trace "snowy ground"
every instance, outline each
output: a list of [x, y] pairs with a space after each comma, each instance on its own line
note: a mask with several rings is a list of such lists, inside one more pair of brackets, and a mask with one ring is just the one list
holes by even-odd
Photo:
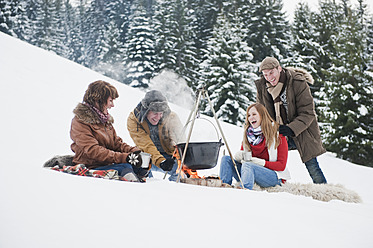
[[[69, 132], [73, 109], [82, 98], [88, 84], [99, 79], [106, 80], [116, 86], [120, 95], [110, 113], [115, 117], [115, 127], [119, 135], [128, 143], [133, 144], [126, 128], [126, 120], [129, 113], [144, 96], [144, 92], [123, 85], [67, 60], [0, 33], [0, 75], [1, 81], [0, 100], [2, 108], [1, 129], [0, 200], [0, 248], [98, 247], [280, 247], [373, 247], [373, 169], [356, 165], [336, 158], [333, 154], [327, 153], [318, 159], [329, 183], [340, 184], [359, 193], [363, 200], [360, 204], [348, 203], [341, 201], [322, 202], [306, 197], [282, 193], [272, 193], [230, 189], [212, 188], [172, 183], [162, 179], [160, 174], [145, 184], [132, 183], [74, 176], [42, 168], [43, 163], [55, 155], [71, 154]], [[307, 183], [312, 182], [296, 151], [290, 151], [288, 162], [293, 182]], [[241, 128], [226, 124], [221, 124], [232, 152], [238, 150], [241, 139]], [[185, 121], [190, 111], [174, 105], [170, 106]], [[199, 171], [203, 175], [218, 174], [218, 166], [211, 170]], [[205, 130], [212, 129], [206, 124]]]

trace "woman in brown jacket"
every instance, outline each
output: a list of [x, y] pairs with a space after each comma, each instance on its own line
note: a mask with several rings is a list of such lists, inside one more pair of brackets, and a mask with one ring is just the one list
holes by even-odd
[[114, 107], [113, 101], [119, 96], [115, 87], [104, 81], [97, 81], [90, 84], [84, 95], [83, 102], [78, 104], [74, 111], [75, 116], [72, 121], [71, 125], [70, 136], [73, 141], [71, 148], [75, 154], [73, 160], [74, 164], [84, 164], [88, 169], [105, 170], [113, 169], [117, 170], [120, 176], [129, 181], [142, 181], [148, 174], [148, 169], [141, 168], [142, 160], [140, 154], [140, 149], [131, 146], [123, 142], [121, 138], [117, 135], [113, 125], [113, 117], [108, 113], [108, 109]]

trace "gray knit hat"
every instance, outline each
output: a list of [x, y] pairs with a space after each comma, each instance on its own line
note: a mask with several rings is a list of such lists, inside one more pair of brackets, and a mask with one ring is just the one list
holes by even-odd
[[266, 57], [261, 63], [259, 67], [259, 72], [263, 72], [261, 71], [266, 70], [270, 69], [269, 70], [277, 67], [281, 65], [280, 64], [278, 60], [276, 58], [272, 57]]

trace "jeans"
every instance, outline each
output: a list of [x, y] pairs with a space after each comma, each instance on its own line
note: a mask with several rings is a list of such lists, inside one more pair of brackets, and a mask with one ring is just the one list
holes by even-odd
[[132, 166], [131, 164], [127, 163], [123, 163], [119, 164], [114, 164], [93, 168], [96, 170], [109, 170], [114, 169], [112, 170], [117, 170], [119, 175], [120, 176], [122, 177], [131, 172], [142, 178], [147, 176], [148, 174], [148, 170], [138, 167]]
[[[310, 160], [305, 162], [305, 165], [308, 171], [308, 172], [312, 179], [314, 184], [326, 184], [327, 182], [327, 181], [320, 167], [316, 157]], [[288, 141], [289, 151], [291, 147], [295, 147], [296, 149], [296, 145], [293, 139], [289, 138]]]
[[[168, 176], [169, 175], [171, 176], [167, 179], [170, 181], [176, 181], [177, 179], [177, 171], [178, 165], [176, 160], [175, 162], [172, 169], [168, 172]], [[156, 171], [166, 173], [165, 171], [158, 167], [154, 165], [152, 165], [150, 174], [149, 173], [149, 177], [153, 177], [152, 173], [151, 173], [152, 171]]]
[[[238, 172], [239, 171], [244, 187], [248, 189], [252, 190], [255, 183], [262, 187], [273, 187], [277, 185], [281, 185], [281, 180], [277, 178], [277, 173], [274, 171], [259, 165], [257, 165], [251, 162], [244, 162], [243, 164], [236, 162]], [[221, 161], [220, 170], [220, 177], [223, 183], [232, 184], [232, 178], [239, 182], [238, 176], [232, 160], [230, 156], [223, 156]]]

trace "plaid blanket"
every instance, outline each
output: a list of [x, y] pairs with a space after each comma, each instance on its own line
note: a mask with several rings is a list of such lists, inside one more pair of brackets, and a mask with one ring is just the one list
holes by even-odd
[[53, 170], [80, 176], [84, 176], [100, 178], [116, 180], [125, 181], [129, 181], [124, 178], [120, 176], [119, 175], [117, 170], [98, 170], [88, 169], [84, 164], [80, 164], [74, 165], [72, 162], [73, 156], [71, 155], [64, 155], [62, 156], [56, 156], [47, 161], [43, 166], [43, 167], [52, 169]]
[[57, 165], [53, 167], [50, 167], [50, 169], [70, 174], [81, 176], [85, 176], [98, 178], [111, 179], [115, 180], [128, 181], [122, 177], [118, 175], [118, 171], [116, 170], [97, 170], [89, 169], [83, 164], [76, 164], [78, 165], [70, 166], [61, 166]]
[[122, 177], [118, 175], [118, 171], [116, 170], [97, 170], [89, 169], [83, 164], [78, 164], [74, 166], [62, 166], [57, 165], [53, 167], [49, 167], [53, 170], [62, 172], [75, 175], [92, 177], [108, 179], [113, 179], [115, 180], [128, 181]]

